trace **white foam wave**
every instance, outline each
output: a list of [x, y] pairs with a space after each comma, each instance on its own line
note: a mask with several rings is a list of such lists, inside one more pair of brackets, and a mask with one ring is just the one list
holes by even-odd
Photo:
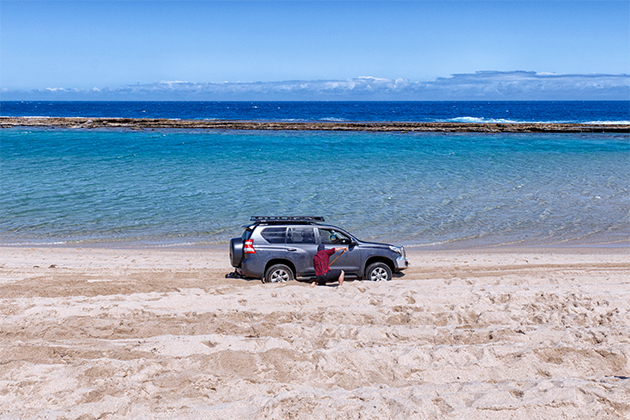
[[344, 118], [326, 117], [325, 118], [321, 118], [322, 121], [341, 122], [346, 121], [348, 121], [348, 120]]
[[467, 117], [459, 117], [446, 120], [447, 122], [468, 123], [476, 123], [485, 124], [489, 123], [508, 124], [530, 124], [534, 123], [539, 124], [570, 124], [572, 123], [577, 124], [600, 125], [630, 125], [630, 121], [589, 121], [585, 122], [569, 121], [523, 121], [504, 119], [482, 118], [465, 116]]
[[15, 118], [34, 119], [48, 119], [53, 118], [55, 117], [45, 116], [19, 116], [17, 117], [13, 115], [0, 115], [1, 118]]
[[38, 242], [32, 241], [34, 242], [0, 242], [0, 246], [6, 246], [10, 247], [13, 246], [17, 247], [32, 246], [46, 246], [63, 245], [67, 245], [71, 242], [65, 241], [44, 241]]
[[487, 118], [471, 117], [468, 116], [464, 117], [460, 117], [447, 120], [447, 122], [468, 123], [507, 123], [512, 124], [523, 123], [520, 121], [504, 119], [495, 119]]
[[590, 122], [586, 122], [583, 124], [598, 125], [630, 125], [630, 121], [588, 121]]

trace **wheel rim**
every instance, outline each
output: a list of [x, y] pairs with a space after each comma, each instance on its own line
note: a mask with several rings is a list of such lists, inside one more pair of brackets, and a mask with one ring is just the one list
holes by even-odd
[[289, 279], [289, 274], [286, 270], [278, 269], [279, 270], [274, 270], [271, 274], [270, 278], [270, 282], [287, 282]]
[[386, 281], [388, 276], [386, 270], [382, 267], [375, 267], [371, 272], [370, 279], [373, 281]]

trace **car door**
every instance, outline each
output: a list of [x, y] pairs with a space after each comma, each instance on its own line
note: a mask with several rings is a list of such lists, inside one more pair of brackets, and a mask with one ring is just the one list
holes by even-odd
[[334, 247], [340, 247], [347, 248], [347, 251], [341, 254], [336, 252], [330, 259], [330, 261], [336, 261], [329, 267], [336, 269], [343, 269], [346, 273], [359, 275], [361, 268], [361, 253], [359, 248], [354, 245], [356, 244], [350, 236], [346, 233], [334, 228], [320, 228], [318, 230], [320, 242], [324, 244], [327, 249]]
[[315, 276], [313, 262], [313, 258], [317, 251], [317, 246], [314, 229], [313, 227], [296, 226], [288, 228], [286, 244], [292, 260], [296, 268], [296, 276], [301, 277], [308, 277]]

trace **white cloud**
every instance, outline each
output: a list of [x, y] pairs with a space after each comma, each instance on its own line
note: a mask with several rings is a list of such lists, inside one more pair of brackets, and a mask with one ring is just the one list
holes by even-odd
[[2, 90], [2, 100], [22, 99], [97, 100], [598, 100], [630, 100], [630, 75], [584, 74], [559, 74], [524, 71], [499, 72], [495, 71], [481, 71], [474, 73], [453, 75], [431, 81], [414, 82], [404, 79], [391, 79], [362, 76], [350, 79], [328, 80], [308, 80], [265, 82], [210, 82], [200, 83], [184, 81], [162, 81], [151, 84], [128, 85], [113, 89], [107, 87], [99, 89], [48, 88], [43, 90], [17, 91]]

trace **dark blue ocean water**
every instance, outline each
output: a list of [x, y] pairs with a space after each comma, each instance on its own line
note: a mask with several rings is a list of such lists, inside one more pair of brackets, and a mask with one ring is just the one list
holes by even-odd
[[118, 244], [140, 246], [167, 246], [223, 243], [239, 233], [251, 215], [318, 215], [363, 239], [436, 247], [464, 247], [468, 246], [620, 243], [630, 237], [630, 136], [615, 134], [480, 134], [289, 132], [186, 130], [156, 130], [0, 129], [0, 244]]
[[429, 122], [504, 122], [621, 123], [630, 124], [630, 101], [511, 101], [474, 102], [468, 101], [446, 102], [65, 102], [43, 101], [1, 101], [0, 106], [0, 116], [94, 117], [202, 119], [301, 121], [406, 121]]

